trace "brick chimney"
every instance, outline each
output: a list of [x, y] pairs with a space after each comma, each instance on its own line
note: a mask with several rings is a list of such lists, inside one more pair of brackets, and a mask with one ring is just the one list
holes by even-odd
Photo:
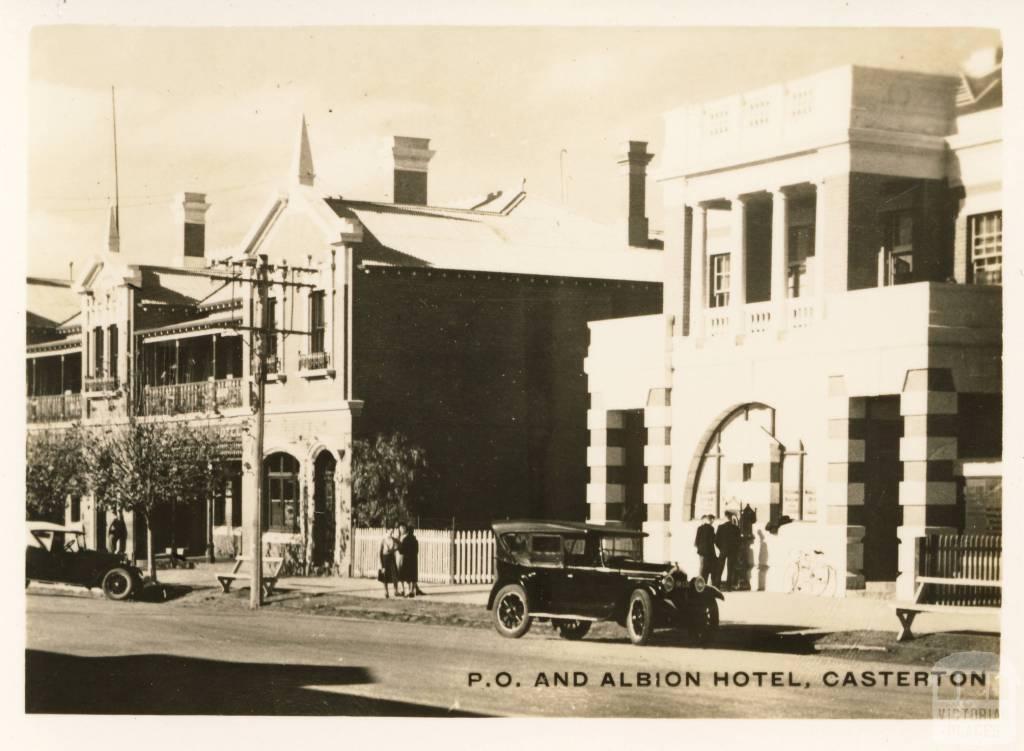
[[205, 232], [206, 224], [205, 215], [211, 204], [206, 202], [204, 193], [184, 192], [181, 196], [180, 206], [177, 210], [182, 226], [180, 237], [181, 242], [177, 256], [182, 266], [186, 268], [202, 268], [206, 265], [205, 250]]
[[649, 229], [646, 214], [646, 190], [647, 166], [654, 156], [647, 152], [647, 142], [637, 141], [628, 141], [626, 156], [618, 162], [624, 168], [628, 175], [628, 242], [629, 246], [646, 247], [649, 243]]
[[399, 136], [395, 136], [393, 149], [394, 165], [394, 203], [427, 206], [428, 194], [428, 165], [435, 152], [429, 149], [429, 139]]

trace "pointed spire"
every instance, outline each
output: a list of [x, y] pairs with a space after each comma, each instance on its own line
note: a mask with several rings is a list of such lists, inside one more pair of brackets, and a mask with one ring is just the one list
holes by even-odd
[[301, 121], [300, 133], [293, 164], [293, 177], [300, 185], [313, 186], [315, 181], [315, 175], [311, 150], [308, 135], [306, 121], [303, 114]]
[[111, 206], [109, 220], [107, 250], [111, 253], [118, 253], [120, 244], [118, 215], [117, 206]]

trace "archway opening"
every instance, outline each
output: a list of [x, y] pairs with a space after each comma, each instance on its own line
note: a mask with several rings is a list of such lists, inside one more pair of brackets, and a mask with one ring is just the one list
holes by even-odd
[[312, 562], [316, 567], [334, 563], [335, 533], [336, 520], [335, 515], [335, 475], [337, 462], [331, 452], [324, 450], [317, 456], [314, 466], [313, 517], [313, 541]]

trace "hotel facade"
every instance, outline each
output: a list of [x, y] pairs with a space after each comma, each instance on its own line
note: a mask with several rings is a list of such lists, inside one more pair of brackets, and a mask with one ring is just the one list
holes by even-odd
[[752, 589], [789, 591], [792, 562], [820, 555], [836, 573], [836, 594], [865, 589], [911, 597], [917, 538], [938, 533], [999, 533], [1001, 500], [1002, 210], [1001, 57], [995, 52], [958, 78], [850, 66], [666, 113], [664, 154], [658, 172], [665, 206], [664, 308], [658, 315], [592, 323], [586, 369], [590, 391], [588, 517], [596, 522], [634, 516], [642, 506], [647, 556], [699, 569], [693, 538], [703, 515], [736, 511], [746, 534], [747, 572]]

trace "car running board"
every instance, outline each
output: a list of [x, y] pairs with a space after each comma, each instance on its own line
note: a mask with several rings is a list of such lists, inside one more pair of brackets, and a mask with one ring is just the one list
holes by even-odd
[[597, 617], [567, 614], [558, 614], [539, 612], [530, 612], [528, 616], [536, 618], [546, 618], [562, 620], [590, 621], [594, 623], [603, 619]]

